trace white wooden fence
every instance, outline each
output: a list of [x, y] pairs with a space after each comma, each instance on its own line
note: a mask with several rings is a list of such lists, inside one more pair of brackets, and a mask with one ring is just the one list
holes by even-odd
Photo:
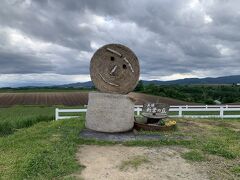
[[59, 112], [60, 113], [84, 113], [88, 110], [86, 109], [62, 109], [56, 108], [55, 111], [55, 120], [66, 119], [72, 118], [76, 118], [80, 116], [60, 116]]
[[[178, 114], [176, 115], [171, 115], [171, 117], [176, 117], [195, 118], [240, 118], [240, 105], [188, 105], [184, 106], [170, 106], [169, 112], [178, 112]], [[186, 112], [194, 112], [193, 115], [187, 115], [183, 113]], [[204, 113], [196, 114], [199, 112], [204, 112], [209, 115], [201, 115]], [[225, 112], [230, 112], [229, 114], [225, 114]], [[214, 114], [209, 113], [209, 112], [213, 112]], [[231, 114], [232, 113], [234, 114]]]
[[[177, 112], [177, 114], [175, 115], [169, 115], [169, 117], [177, 117], [182, 118], [180, 117], [191, 118], [240, 118], [240, 105], [187, 105], [183, 106], [170, 106], [169, 112]], [[88, 110], [86, 108], [82, 109], [62, 109], [56, 108], [55, 113], [55, 120], [70, 118], [75, 118], [80, 116], [61, 116], [60, 113], [84, 113]], [[135, 111], [139, 116], [141, 113], [143, 105], [136, 105], [135, 107]], [[187, 115], [183, 112], [194, 112], [193, 115]], [[197, 113], [200, 112], [204, 112], [208, 115], [201, 115], [204, 113], [198, 114]], [[236, 114], [234, 113], [235, 114], [229, 115], [233, 112], [237, 112]], [[209, 114], [209, 112], [213, 112], [215, 114]], [[227, 112], [232, 112], [228, 114], [224, 113]]]

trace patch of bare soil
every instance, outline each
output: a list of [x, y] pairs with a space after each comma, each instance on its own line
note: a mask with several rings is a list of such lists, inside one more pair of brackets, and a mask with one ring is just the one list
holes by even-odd
[[187, 150], [182, 148], [176, 147], [160, 147], [156, 148], [138, 147], [128, 147], [120, 145], [110, 146], [105, 146], [85, 145], [80, 147], [77, 154], [77, 158], [80, 164], [85, 166], [85, 168], [81, 173], [72, 175], [78, 178], [82, 178], [88, 180], [88, 179], [93, 180], [98, 179], [103, 180], [123, 180], [127, 179], [136, 180], [154, 180], [158, 179], [181, 180], [197, 180], [209, 179], [203, 167], [196, 166], [187, 162], [185, 159], [181, 158], [180, 153]]

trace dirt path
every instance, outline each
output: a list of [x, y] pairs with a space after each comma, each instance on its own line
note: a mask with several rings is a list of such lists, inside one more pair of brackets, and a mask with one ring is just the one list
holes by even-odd
[[207, 175], [204, 172], [204, 170], [194, 166], [195, 165], [190, 164], [180, 156], [180, 152], [187, 151], [178, 147], [161, 147], [157, 148], [135, 147], [128, 147], [119, 145], [113, 146], [89, 146], [81, 146], [77, 154], [77, 158], [82, 165], [87, 167], [79, 174], [74, 174], [75, 177], [80, 177], [87, 180], [96, 180], [94, 179], [103, 180], [123, 180], [127, 179], [136, 180], [154, 180], [159, 179], [180, 180], [184, 179], [191, 180], [189, 179], [199, 180], [208, 179]]

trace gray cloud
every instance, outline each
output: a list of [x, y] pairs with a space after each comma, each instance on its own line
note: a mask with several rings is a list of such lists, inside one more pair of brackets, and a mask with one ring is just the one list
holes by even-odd
[[[47, 71], [49, 72], [53, 70], [53, 67], [47, 63], [48, 62], [43, 59], [39, 58], [37, 59], [32, 55], [25, 54], [27, 55], [12, 53], [4, 52], [0, 52], [0, 56], [1, 64], [0, 73], [3, 74], [8, 74], [9, 72], [17, 74], [37, 73], [43, 73], [41, 72]], [[37, 60], [37, 62], [33, 61], [36, 60]]]
[[140, 60], [141, 68], [141, 73], [144, 78], [158, 78], [162, 79], [188, 77], [221, 76], [233, 74], [239, 74], [240, 40], [240, 1], [207, 0], [184, 0], [180, 1], [158, 0], [121, 0], [117, 1], [107, 0], [102, 1], [92, 0], [11, 0], [2, 0], [0, 10], [0, 74], [12, 74], [41, 74], [52, 73], [57, 75], [87, 75], [89, 71], [89, 61], [94, 51], [99, 47], [108, 43], [122, 43], [134, 50]]

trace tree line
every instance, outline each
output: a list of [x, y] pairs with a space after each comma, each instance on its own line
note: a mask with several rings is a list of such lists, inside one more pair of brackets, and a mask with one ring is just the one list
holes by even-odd
[[192, 102], [208, 104], [216, 104], [217, 102], [226, 103], [231, 103], [240, 102], [240, 86], [234, 85], [180, 85], [162, 85], [150, 84], [144, 85], [142, 81], [140, 81], [135, 89], [136, 92], [140, 92], [155, 95], [177, 99], [185, 101]]

